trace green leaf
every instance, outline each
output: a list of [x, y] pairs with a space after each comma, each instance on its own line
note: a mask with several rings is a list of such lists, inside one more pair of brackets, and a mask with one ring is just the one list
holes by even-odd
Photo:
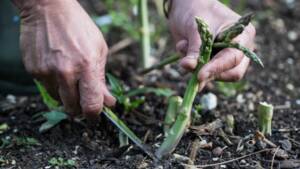
[[2, 134], [8, 130], [9, 130], [9, 127], [7, 123], [4, 123], [0, 125], [0, 134]]
[[67, 119], [68, 116], [63, 112], [55, 111], [50, 111], [52, 112], [47, 112], [41, 115], [47, 120], [47, 121], [43, 123], [39, 129], [39, 132], [44, 132], [52, 128], [63, 120]]
[[43, 101], [47, 106], [50, 110], [54, 110], [59, 108], [59, 104], [58, 101], [57, 101], [50, 96], [46, 89], [39, 81], [35, 80], [34, 81], [42, 97]]
[[231, 83], [227, 82], [228, 83], [222, 82], [217, 82], [217, 85], [216, 86], [218, 91], [221, 92], [224, 96], [229, 97], [235, 96], [237, 93], [247, 89], [248, 85], [246, 82], [242, 81], [240, 82], [235, 82]]
[[174, 94], [174, 91], [170, 89], [166, 88], [165, 89], [161, 88], [156, 88], [146, 87], [142, 87], [140, 88], [131, 90], [128, 92], [127, 92], [126, 96], [131, 97], [138, 95], [149, 93], [152, 93], [158, 96], [170, 97], [171, 96]]
[[151, 151], [149, 149], [151, 148], [143, 144], [142, 140], [141, 140], [135, 135], [133, 131], [130, 130], [124, 122], [120, 119], [118, 117], [112, 110], [106, 107], [105, 106], [103, 114], [114, 124], [118, 127], [119, 131], [120, 130], [132, 141], [147, 154], [152, 158], [155, 159], [155, 157]]
[[117, 97], [117, 98], [119, 101], [121, 96], [122, 97], [124, 93], [124, 89], [119, 80], [111, 74], [107, 73], [106, 75], [108, 79], [109, 83], [111, 87], [111, 91], [114, 96]]
[[16, 140], [16, 144], [19, 146], [32, 146], [41, 145], [39, 141], [37, 139], [30, 137], [17, 137]]

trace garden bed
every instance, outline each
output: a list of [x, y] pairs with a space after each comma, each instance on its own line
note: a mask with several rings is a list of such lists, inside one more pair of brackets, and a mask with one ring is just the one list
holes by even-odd
[[[226, 115], [233, 114], [236, 122], [233, 134], [241, 138], [248, 138], [258, 130], [257, 115], [257, 107], [260, 101], [265, 101], [274, 105], [273, 135], [268, 139], [281, 148], [286, 154], [273, 153], [269, 151], [258, 153], [242, 159], [237, 158], [262, 150], [256, 146], [244, 145], [243, 151], [237, 152], [238, 143], [231, 139], [234, 144], [230, 145], [216, 132], [212, 131], [204, 134], [191, 129], [184, 135], [173, 155], [159, 162], [155, 162], [136, 147], [132, 146], [119, 148], [117, 129], [108, 121], [102, 117], [100, 122], [88, 122], [79, 120], [63, 122], [46, 133], [40, 134], [38, 130], [40, 123], [33, 120], [32, 115], [46, 110], [46, 106], [42, 104], [41, 98], [37, 96], [13, 97], [1, 97], [0, 106], [0, 124], [7, 123], [10, 129], [0, 135], [2, 139], [10, 137], [11, 142], [5, 147], [0, 149], [0, 167], [5, 168], [42, 168], [55, 166], [48, 160], [62, 158], [66, 163], [65, 167], [72, 167], [74, 161], [76, 168], [155, 168], [159, 167], [170, 168], [184, 168], [183, 164], [190, 163], [185, 157], [190, 157], [197, 144], [203, 145], [203, 140], [213, 145], [197, 149], [195, 159], [192, 159], [195, 165], [212, 164], [234, 159], [235, 161], [221, 165], [216, 167], [239, 168], [271, 168], [271, 164], [275, 168], [282, 168], [282, 166], [300, 168], [300, 144], [300, 83], [299, 79], [300, 67], [299, 49], [300, 33], [300, 2], [296, 1], [291, 4], [283, 0], [263, 6], [261, 1], [248, 4], [249, 10], [256, 12], [257, 42], [258, 53], [262, 58], [265, 65], [264, 70], [253, 64], [249, 69], [242, 89], [231, 96], [225, 96], [216, 83], [209, 84], [203, 93], [213, 92], [218, 98], [218, 105], [216, 109], [204, 112], [200, 124], [208, 124], [218, 119], [225, 121]], [[137, 64], [135, 57], [139, 51], [135, 51], [134, 45], [123, 52], [111, 56], [107, 67], [109, 71], [117, 76], [128, 86], [134, 88], [143, 85], [157, 87], [169, 87], [182, 95], [189, 75], [175, 65], [167, 67], [161, 71], [156, 71], [146, 76], [139, 75], [136, 71]], [[162, 141], [162, 124], [166, 108], [167, 100], [150, 94], [146, 98], [146, 102], [136, 110], [126, 114], [118, 114], [139, 137], [145, 139], [147, 144], [154, 146]], [[20, 142], [20, 138], [34, 138], [38, 141]], [[201, 93], [196, 97], [196, 103], [200, 101]], [[221, 153], [219, 149], [224, 149]]]

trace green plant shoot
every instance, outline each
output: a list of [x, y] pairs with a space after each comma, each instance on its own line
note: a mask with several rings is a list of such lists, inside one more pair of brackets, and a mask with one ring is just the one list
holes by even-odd
[[[200, 48], [200, 54], [198, 63], [196, 68], [193, 73], [191, 78], [188, 83], [187, 88], [185, 92], [183, 102], [180, 108], [175, 122], [169, 131], [168, 130], [167, 136], [161, 145], [155, 153], [157, 158], [161, 158], [166, 155], [172, 152], [176, 147], [184, 133], [191, 120], [191, 111], [193, 104], [195, 98], [198, 92], [199, 84], [197, 77], [198, 73], [202, 67], [204, 65], [209, 62], [212, 54], [212, 51], [216, 52], [225, 48], [233, 48], [237, 49], [241, 51], [248, 57], [253, 61], [263, 67], [263, 63], [257, 55], [248, 49], [238, 44], [231, 42], [234, 38], [243, 32], [245, 28], [250, 22], [253, 16], [251, 13], [240, 18], [235, 24], [224, 31], [218, 35], [215, 41], [213, 41], [213, 37], [209, 30], [207, 25], [204, 21], [197, 17], [196, 18], [196, 22], [198, 26], [198, 31], [201, 36], [202, 44]], [[162, 67], [162, 65], [159, 66]]]
[[269, 104], [265, 102], [261, 102], [259, 105], [258, 110], [258, 114], [259, 128], [261, 132], [265, 135], [269, 135], [269, 137], [272, 133], [272, 127], [273, 109], [273, 105]]
[[173, 96], [169, 99], [168, 103], [168, 107], [164, 123], [164, 129], [165, 137], [169, 136], [168, 135], [169, 130], [176, 120], [176, 118], [178, 114], [178, 110], [179, 110], [182, 103], [182, 98], [179, 96]]
[[197, 17], [196, 16], [196, 21], [198, 26], [198, 30], [201, 35], [202, 44], [200, 49], [201, 53], [199, 59], [198, 64], [195, 70], [192, 75], [191, 79], [189, 80], [187, 88], [185, 92], [183, 102], [179, 111], [178, 115], [174, 124], [171, 128], [168, 133], [168, 137], [166, 137], [163, 143], [155, 153], [155, 155], [159, 158], [173, 151], [179, 142], [185, 131], [189, 123], [190, 123], [191, 111], [193, 103], [198, 91], [199, 85], [198, 79], [197, 77], [198, 73], [204, 64], [208, 63], [211, 55], [213, 42], [213, 37], [209, 30], [208, 25], [204, 21]]

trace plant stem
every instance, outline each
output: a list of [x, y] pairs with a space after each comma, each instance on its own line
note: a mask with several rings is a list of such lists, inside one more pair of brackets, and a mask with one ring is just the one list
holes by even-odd
[[120, 130], [118, 134], [119, 144], [120, 144], [119, 147], [127, 146], [129, 143], [128, 141], [128, 137], [125, 135], [127, 134], [125, 134], [121, 131]]
[[151, 51], [151, 47], [150, 32], [149, 25], [148, 6], [148, 0], [139, 0], [139, 11], [141, 26], [141, 41], [140, 43], [142, 47], [142, 52], [141, 65], [143, 69], [150, 67], [151, 65], [150, 57], [151, 57], [150, 53]]
[[265, 102], [261, 102], [259, 105], [258, 110], [258, 114], [259, 120], [258, 118], [259, 124], [259, 128], [261, 132], [265, 135], [271, 135], [272, 133], [272, 123], [273, 111], [273, 107], [272, 105]]
[[260, 65], [262, 67], [264, 67], [264, 65], [261, 59], [253, 52], [237, 43], [220, 42], [213, 44], [213, 48], [234, 48], [239, 50], [243, 52], [245, 55], [246, 56], [256, 63]]
[[178, 114], [178, 112], [181, 106], [182, 102], [182, 98], [179, 96], [173, 96], [169, 99], [168, 106], [168, 107], [164, 122], [164, 129], [165, 137], [167, 137], [169, 130], [174, 123]]
[[209, 31], [207, 24], [199, 18], [195, 18], [198, 25], [199, 34], [201, 34], [202, 44], [200, 48], [201, 53], [199, 59], [196, 69], [193, 73], [191, 78], [188, 83], [187, 88], [185, 92], [183, 102], [178, 114], [176, 121], [172, 127], [169, 131], [167, 136], [162, 144], [159, 148], [155, 153], [156, 157], [160, 159], [163, 156], [168, 154], [173, 151], [179, 142], [183, 135], [186, 129], [190, 122], [191, 115], [191, 111], [194, 100], [198, 92], [199, 84], [197, 76], [199, 72], [203, 65], [207, 63], [210, 59], [212, 48], [213, 41], [212, 40], [212, 35]]
[[180, 58], [180, 56], [178, 55], [173, 55], [169, 57], [168, 57], [160, 62], [160, 63], [154, 65], [148, 68], [141, 71], [140, 73], [142, 74], [146, 74], [156, 69], [161, 69], [165, 66], [169, 64], [173, 63], [179, 60]]
[[120, 130], [132, 141], [146, 153], [150, 158], [155, 159], [156, 159], [151, 150], [150, 147], [149, 147], [142, 142], [127, 126], [122, 120], [118, 118], [116, 114], [110, 109], [106, 107], [104, 107], [104, 109], [103, 114], [112, 122], [117, 126], [119, 130]]

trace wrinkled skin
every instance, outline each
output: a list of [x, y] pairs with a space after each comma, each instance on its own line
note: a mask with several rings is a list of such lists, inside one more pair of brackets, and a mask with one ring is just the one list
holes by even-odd
[[75, 0], [39, 0], [30, 8], [21, 10], [21, 16], [22, 20], [21, 27], [21, 47], [25, 68], [35, 77], [43, 83], [51, 95], [61, 100], [67, 112], [74, 114], [82, 112], [89, 117], [95, 117], [103, 107], [103, 103], [108, 106], [114, 105], [115, 100], [111, 95], [108, 90], [105, 83], [105, 67], [107, 54], [108, 50], [107, 45], [101, 33], [88, 15]]
[[[208, 23], [210, 30], [215, 37], [223, 30], [238, 20], [240, 16], [218, 1], [216, 0], [189, 0], [189, 2], [180, 0], [173, 0], [173, 4], [169, 16], [169, 26], [176, 43], [176, 49], [181, 53], [183, 57], [180, 62], [181, 66], [189, 70], [193, 70], [197, 64], [197, 59], [199, 55], [199, 48], [201, 45], [201, 39], [196, 26], [195, 17], [196, 15]], [[200, 84], [200, 90], [204, 87], [206, 83], [212, 80], [231, 81], [238, 81], [243, 77], [248, 67], [250, 60], [240, 51], [236, 49], [228, 49], [223, 50], [216, 54], [211, 61], [200, 70], [198, 77]], [[243, 33], [234, 39], [233, 41], [253, 50], [254, 48], [255, 28], [250, 24]]]
[[[12, 0], [20, 10], [21, 14], [21, 47], [24, 63], [27, 71], [43, 83], [51, 95], [62, 101], [66, 111], [73, 114], [82, 113], [90, 117], [95, 117], [105, 105], [110, 106], [114, 105], [115, 99], [109, 92], [105, 83], [105, 67], [108, 48], [102, 34], [76, 0]], [[189, 4], [181, 0], [174, 0], [169, 20], [170, 28], [176, 42], [176, 48], [184, 56], [180, 64], [185, 68], [190, 69], [194, 69], [197, 63], [197, 59], [201, 42], [196, 26], [194, 16], [199, 16], [207, 22], [215, 37], [222, 29], [239, 19], [239, 16], [228, 8], [224, 6], [216, 0], [189, 0]], [[202, 87], [210, 80], [216, 79], [227, 81], [235, 81], [241, 79], [245, 73], [249, 63], [249, 59], [244, 56], [240, 51], [233, 49], [225, 49], [218, 53], [209, 64], [203, 67], [199, 74], [199, 79]], [[255, 48], [254, 47], [255, 28], [250, 25], [241, 35], [233, 40], [251, 49]]]

